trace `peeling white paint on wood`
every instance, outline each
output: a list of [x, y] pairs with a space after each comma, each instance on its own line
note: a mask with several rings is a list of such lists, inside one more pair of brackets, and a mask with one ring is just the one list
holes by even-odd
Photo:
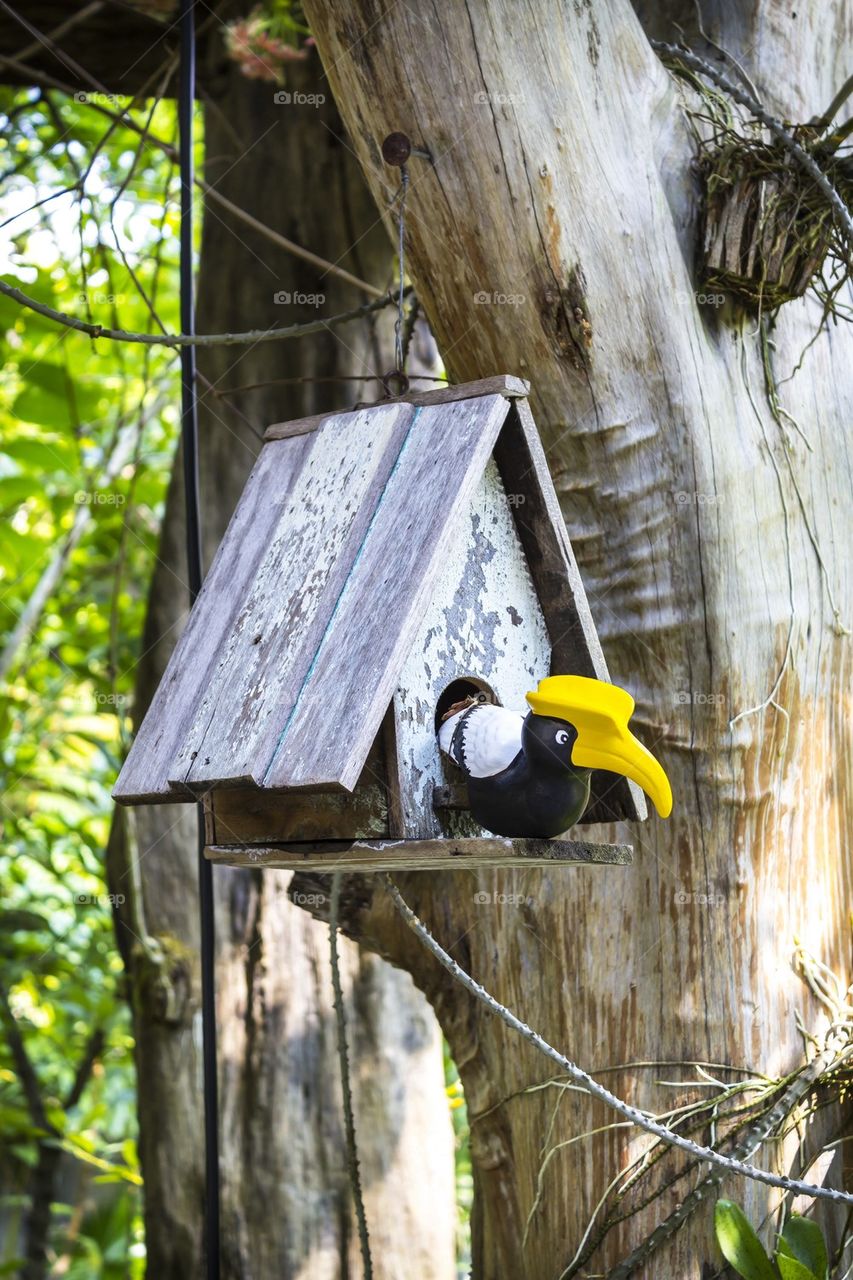
[[495, 462], [491, 460], [472, 499], [460, 512], [456, 536], [433, 589], [432, 602], [412, 644], [394, 697], [405, 835], [411, 839], [443, 834], [476, 834], [481, 830], [466, 813], [435, 814], [432, 802], [433, 788], [445, 781], [434, 729], [435, 708], [440, 694], [453, 679], [473, 675], [489, 684], [502, 704], [524, 712], [526, 692], [549, 674], [551, 649], [544, 617], [523, 553], [509, 502]]

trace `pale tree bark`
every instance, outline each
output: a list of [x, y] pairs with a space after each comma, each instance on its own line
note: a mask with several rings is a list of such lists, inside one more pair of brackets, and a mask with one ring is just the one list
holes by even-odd
[[[794, 1015], [819, 1033], [827, 1019], [791, 964], [795, 937], [849, 981], [851, 785], [849, 695], [851, 501], [851, 340], [844, 325], [822, 333], [781, 395], [812, 447], [792, 427], [788, 445], [768, 408], [755, 323], [696, 305], [693, 274], [697, 196], [681, 96], [626, 0], [525, 6], [458, 0], [436, 7], [308, 0], [305, 7], [354, 148], [380, 207], [397, 182], [378, 151], [384, 135], [399, 128], [432, 154], [433, 164], [412, 160], [407, 243], [409, 269], [453, 378], [463, 381], [506, 371], [532, 379], [532, 402], [613, 678], [636, 695], [638, 729], [667, 764], [676, 798], [673, 818], [622, 832], [637, 848], [633, 868], [399, 877], [406, 898], [468, 970], [554, 1044], [592, 1071], [629, 1063], [710, 1060], [781, 1075], [804, 1058]], [[411, 972], [433, 1001], [460, 1068], [470, 1110], [475, 1181], [474, 1273], [478, 1280], [553, 1280], [569, 1262], [609, 1181], [648, 1140], [622, 1128], [562, 1146], [547, 1165], [527, 1235], [545, 1150], [614, 1119], [578, 1094], [529, 1088], [551, 1078], [548, 1065], [452, 986], [377, 894], [348, 912], [351, 931]], [[762, 3], [708, 11], [705, 30], [744, 65], [770, 109], [798, 121], [823, 111], [850, 68], [849, 19], [833, 10]], [[721, 1261], [704, 1211], [637, 1275], [693, 1278], [716, 1273]], [[692, 1183], [683, 1179], [613, 1230], [580, 1275], [604, 1276], [683, 1198]], [[806, 301], [784, 307], [772, 332], [776, 375], [788, 379], [818, 322], [819, 309]], [[633, 1067], [607, 1075], [607, 1084], [635, 1103], [661, 1111], [677, 1097], [655, 1080], [696, 1077], [690, 1069]], [[773, 1197], [729, 1178], [724, 1185], [757, 1221]], [[474, 890], [496, 887], [532, 902], [528, 909], [474, 904]], [[692, 19], [694, 6], [670, 4], [653, 34], [678, 38], [671, 22]], [[790, 1146], [761, 1158], [796, 1167]]]
[[[244, 1280], [330, 1280], [357, 1273], [358, 1248], [344, 1159], [341, 1092], [331, 1000], [328, 930], [291, 904], [286, 895], [289, 874], [215, 869], [221, 1142], [223, 1277]], [[203, 1160], [195, 816], [190, 807], [164, 806], [134, 812], [136, 849], [125, 847], [117, 826], [111, 844], [111, 888], [127, 898], [118, 929], [132, 974], [149, 1276], [184, 1280], [201, 1274]], [[361, 1135], [362, 1178], [378, 1276], [448, 1279], [454, 1274], [453, 1138], [444, 1086], [440, 1036], [431, 1009], [408, 977], [342, 939], [341, 963], [348, 1008], [356, 1122]], [[357, 166], [339, 139], [340, 126], [313, 54], [313, 64], [289, 73], [288, 89], [328, 95], [323, 107], [277, 105], [273, 85], [247, 82], [234, 68], [219, 83], [206, 119], [206, 178], [263, 222], [384, 290], [392, 284], [392, 256]], [[270, 422], [356, 401], [371, 392], [371, 383], [270, 385], [270, 380], [376, 373], [390, 364], [389, 318], [294, 343], [201, 352], [201, 484], [206, 559], [209, 563], [260, 446], [258, 434]], [[198, 331], [217, 332], [315, 318], [314, 306], [275, 302], [276, 294], [325, 295], [319, 313], [329, 316], [359, 303], [358, 291], [286, 255], [211, 204], [205, 212], [199, 283]], [[170, 490], [138, 674], [136, 716], [139, 720], [161, 675], [188, 610], [179, 461]], [[267, 385], [226, 398], [214, 393], [256, 382]]]

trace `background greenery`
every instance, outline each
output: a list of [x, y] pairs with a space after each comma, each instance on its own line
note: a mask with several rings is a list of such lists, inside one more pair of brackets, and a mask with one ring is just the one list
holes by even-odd
[[[2, 848], [2, 1012], [6, 1033], [0, 1041], [0, 1184], [4, 1274], [15, 1274], [19, 1216], [26, 1210], [27, 1172], [38, 1158], [40, 1144], [62, 1145], [52, 1243], [57, 1273], [72, 1277], [141, 1275], [144, 1266], [136, 1153], [132, 1032], [103, 868], [112, 807], [109, 796], [128, 731], [127, 714], [165, 488], [178, 424], [176, 356], [168, 350], [87, 339], [0, 299], [5, 360], [0, 399], [0, 662], [10, 663], [0, 705]], [[0, 89], [4, 279], [63, 312], [133, 330], [154, 331], [156, 312], [168, 328], [177, 329], [177, 188], [169, 159], [91, 104], [58, 94]], [[177, 129], [173, 102], [135, 113], [159, 136], [172, 140]], [[76, 1105], [66, 1106], [77, 1072], [98, 1032], [105, 1040]], [[24, 1052], [51, 1130], [47, 1133], [25, 1088]], [[112, 98], [105, 106], [120, 113], [127, 101]], [[31, 623], [21, 637], [15, 627], [22, 615]]]
[[[130, 703], [161, 514], [179, 426], [179, 360], [169, 349], [91, 339], [64, 329], [0, 296], [5, 358], [0, 397], [0, 667], [6, 678], [0, 706], [2, 752], [0, 875], [3, 886], [0, 963], [0, 1274], [17, 1274], [21, 1218], [29, 1209], [32, 1174], [43, 1149], [62, 1149], [51, 1215], [51, 1272], [76, 1280], [144, 1275], [145, 1260], [136, 1137], [133, 1035], [103, 864], [112, 813], [110, 792], [128, 741]], [[179, 329], [178, 272], [179, 188], [172, 160], [118, 120], [130, 100], [0, 88], [3, 278], [38, 300], [81, 319], [138, 332]], [[459, 1275], [468, 1274], [472, 1186], [466, 1110], [456, 1068], [446, 1053], [446, 1077], [456, 1139]], [[134, 119], [161, 139], [174, 143], [177, 127], [174, 102], [135, 106]]]

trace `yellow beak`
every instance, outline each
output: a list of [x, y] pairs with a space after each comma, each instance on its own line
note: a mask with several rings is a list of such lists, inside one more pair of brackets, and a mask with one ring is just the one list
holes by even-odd
[[631, 732], [628, 723], [635, 706], [634, 700], [628, 692], [614, 685], [591, 678], [572, 675], [543, 678], [536, 692], [529, 692], [526, 696], [534, 714], [566, 720], [575, 727], [578, 736], [572, 751], [572, 762], [580, 767], [609, 770], [624, 775], [636, 783], [649, 795], [662, 819], [668, 817], [672, 809], [672, 793], [670, 783], [661, 765]]

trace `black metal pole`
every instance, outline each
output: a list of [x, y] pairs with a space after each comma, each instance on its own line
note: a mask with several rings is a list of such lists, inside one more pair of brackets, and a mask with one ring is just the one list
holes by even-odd
[[[180, 271], [180, 316], [182, 333], [195, 333], [195, 316], [193, 282], [193, 111], [195, 91], [195, 57], [194, 0], [181, 0], [181, 59], [179, 101], [180, 176], [181, 184]], [[202, 568], [198, 466], [198, 444], [196, 390], [196, 351], [194, 346], [181, 346], [183, 471], [186, 503], [186, 538], [190, 600], [194, 602], [201, 588]]]
[[[201, 805], [197, 810], [200, 940], [205, 1158], [204, 1232], [205, 1273], [208, 1280], [220, 1280], [220, 1210], [215, 985], [215, 928], [212, 865], [204, 856], [204, 825]], [[193, 123], [195, 91], [195, 41], [194, 0], [180, 0], [181, 48], [179, 106], [181, 205], [180, 252], [180, 305], [182, 333], [195, 333], [193, 281]], [[186, 520], [186, 545], [190, 601], [194, 604], [202, 585], [202, 552], [200, 518], [195, 346], [181, 347], [182, 414], [181, 429]]]

